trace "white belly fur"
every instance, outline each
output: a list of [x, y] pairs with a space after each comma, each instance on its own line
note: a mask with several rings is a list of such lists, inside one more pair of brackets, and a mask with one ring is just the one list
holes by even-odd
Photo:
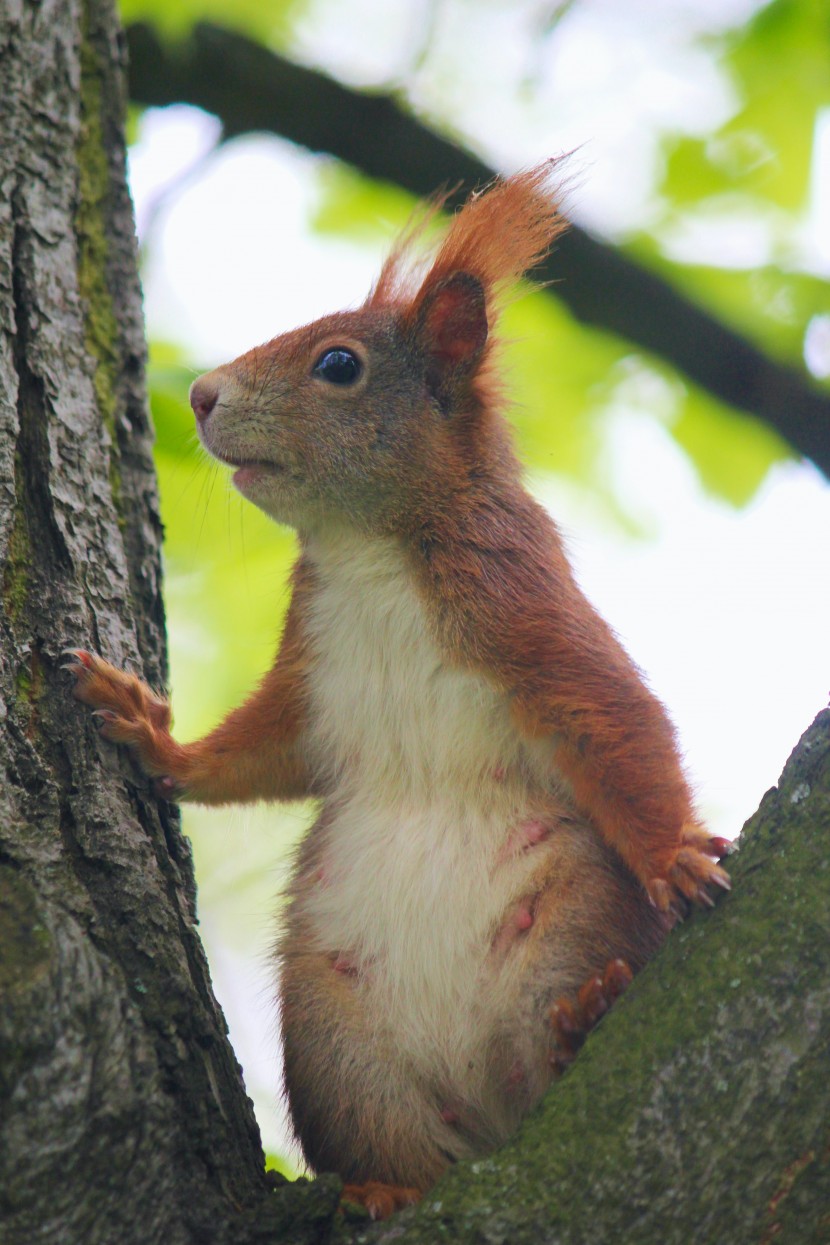
[[[425, 615], [396, 543], [342, 537], [309, 549], [321, 581], [310, 620], [313, 747], [335, 790], [327, 805], [321, 881], [302, 903], [321, 950], [345, 956], [358, 968], [367, 1006], [377, 1008], [377, 1023], [394, 1025], [396, 1044], [413, 1060], [458, 1082], [475, 1059], [515, 988], [510, 974], [494, 975], [490, 943], [507, 910], [524, 892], [545, 848], [505, 855], [511, 829], [527, 819], [551, 817], [559, 802], [553, 787], [552, 746], [528, 747], [510, 722], [508, 698], [476, 674], [448, 667], [428, 633]], [[485, 1016], [481, 982], [488, 975]]]

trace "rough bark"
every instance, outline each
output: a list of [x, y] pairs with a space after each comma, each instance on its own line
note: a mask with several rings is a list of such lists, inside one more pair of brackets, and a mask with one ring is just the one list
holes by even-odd
[[[442, 186], [459, 188], [449, 202], [459, 202], [471, 188], [491, 180], [495, 171], [469, 152], [429, 129], [391, 96], [353, 90], [319, 72], [299, 66], [235, 32], [201, 22], [178, 45], [166, 46], [146, 24], [130, 28], [130, 93], [139, 103], [159, 105], [186, 100], [220, 117], [227, 138], [244, 132], [271, 130], [314, 151], [331, 153], [372, 177], [390, 181], [423, 198]], [[830, 475], [830, 392], [808, 379], [806, 373], [769, 356], [633, 259], [575, 226], [559, 240], [556, 250], [538, 274], [579, 320], [622, 337], [666, 361], [719, 400], [764, 420], [798, 451]]]
[[2, 560], [0, 698], [0, 1238], [8, 1244], [225, 1240], [242, 1207], [253, 1208], [267, 1195], [257, 1129], [211, 988], [203, 951], [194, 928], [194, 888], [189, 853], [172, 809], [154, 802], [127, 760], [99, 742], [87, 715], [70, 699], [60, 651], [72, 644], [92, 645], [161, 682], [164, 671], [163, 615], [159, 587], [160, 528], [143, 381], [144, 347], [132, 215], [124, 179], [122, 39], [106, 0], [20, 0], [5, 7], [0, 32], [0, 549]]
[[99, 741], [87, 714], [73, 704], [60, 665], [64, 645], [90, 644], [159, 682], [164, 674], [163, 619], [159, 594], [159, 525], [143, 387], [143, 347], [131, 217], [124, 184], [118, 35], [108, 0], [28, 0], [0, 18], [0, 635], [0, 1239], [9, 1245], [179, 1245], [346, 1241], [572, 1242], [581, 1241], [818, 1241], [830, 1236], [828, 1139], [830, 962], [827, 836], [830, 825], [830, 712], [820, 717], [791, 760], [780, 787], [766, 798], [733, 870], [736, 891], [715, 910], [680, 929], [596, 1033], [573, 1068], [510, 1144], [486, 1160], [454, 1169], [419, 1208], [379, 1227], [336, 1217], [339, 1184], [333, 1177], [268, 1190], [257, 1131], [195, 932], [191, 862], [173, 810], [156, 802], [125, 756]]

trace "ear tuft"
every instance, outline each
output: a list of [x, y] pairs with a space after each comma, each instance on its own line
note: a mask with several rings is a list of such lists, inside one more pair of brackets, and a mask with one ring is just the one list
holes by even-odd
[[456, 272], [426, 289], [418, 311], [416, 334], [427, 361], [427, 381], [444, 409], [451, 404], [474, 372], [482, 356], [488, 338], [488, 324], [485, 292], [480, 280], [466, 272]]

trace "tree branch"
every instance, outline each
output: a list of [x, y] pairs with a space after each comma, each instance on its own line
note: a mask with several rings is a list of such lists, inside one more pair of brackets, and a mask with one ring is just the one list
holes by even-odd
[[[227, 137], [254, 130], [273, 131], [313, 151], [330, 153], [375, 178], [388, 180], [423, 198], [442, 185], [469, 188], [492, 179], [494, 171], [475, 157], [427, 128], [388, 96], [353, 91], [321, 73], [298, 66], [241, 35], [207, 24], [198, 24], [183, 42], [169, 47], [145, 24], [129, 28], [131, 97], [146, 106], [188, 101], [220, 117]], [[634, 345], [657, 355], [718, 399], [765, 422], [830, 476], [830, 396], [799, 370], [776, 361], [678, 292], [660, 277], [574, 225], [540, 272], [541, 279], [555, 283], [555, 295], [583, 322], [628, 339]]]

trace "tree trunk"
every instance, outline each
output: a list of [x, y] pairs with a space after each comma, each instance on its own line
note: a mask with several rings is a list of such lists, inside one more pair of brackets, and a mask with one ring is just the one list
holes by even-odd
[[779, 790], [768, 795], [734, 870], [735, 894], [677, 932], [604, 1023], [575, 1065], [511, 1143], [489, 1159], [452, 1170], [420, 1207], [376, 1228], [336, 1216], [339, 1185], [334, 1177], [271, 1190], [265, 1182], [259, 1136], [195, 933], [192, 864], [173, 809], [154, 800], [125, 755], [99, 742], [89, 715], [75, 706], [60, 666], [63, 646], [89, 645], [159, 684], [165, 669], [159, 566], [160, 532], [143, 383], [144, 349], [131, 213], [124, 182], [120, 37], [108, 0], [11, 0], [0, 27], [0, 544], [3, 560], [0, 620], [0, 1237], [5, 1245], [123, 1245], [373, 1240], [501, 1242], [653, 1241], [803, 1241], [827, 1239], [830, 998], [830, 904], [826, 844], [830, 813], [830, 713], [821, 716], [796, 753]]
[[161, 682], [165, 664], [159, 557], [161, 536], [143, 377], [144, 349], [132, 213], [124, 179], [122, 37], [107, 0], [11, 0], [0, 23], [0, 551], [3, 561], [0, 767], [0, 1237], [5, 1242], [183, 1242], [227, 1238], [217, 1229], [266, 1196], [259, 1137], [194, 928], [194, 886], [189, 852], [174, 809], [156, 803], [126, 757], [99, 742], [87, 712], [72, 702], [60, 652], [66, 645], [89, 645]]

